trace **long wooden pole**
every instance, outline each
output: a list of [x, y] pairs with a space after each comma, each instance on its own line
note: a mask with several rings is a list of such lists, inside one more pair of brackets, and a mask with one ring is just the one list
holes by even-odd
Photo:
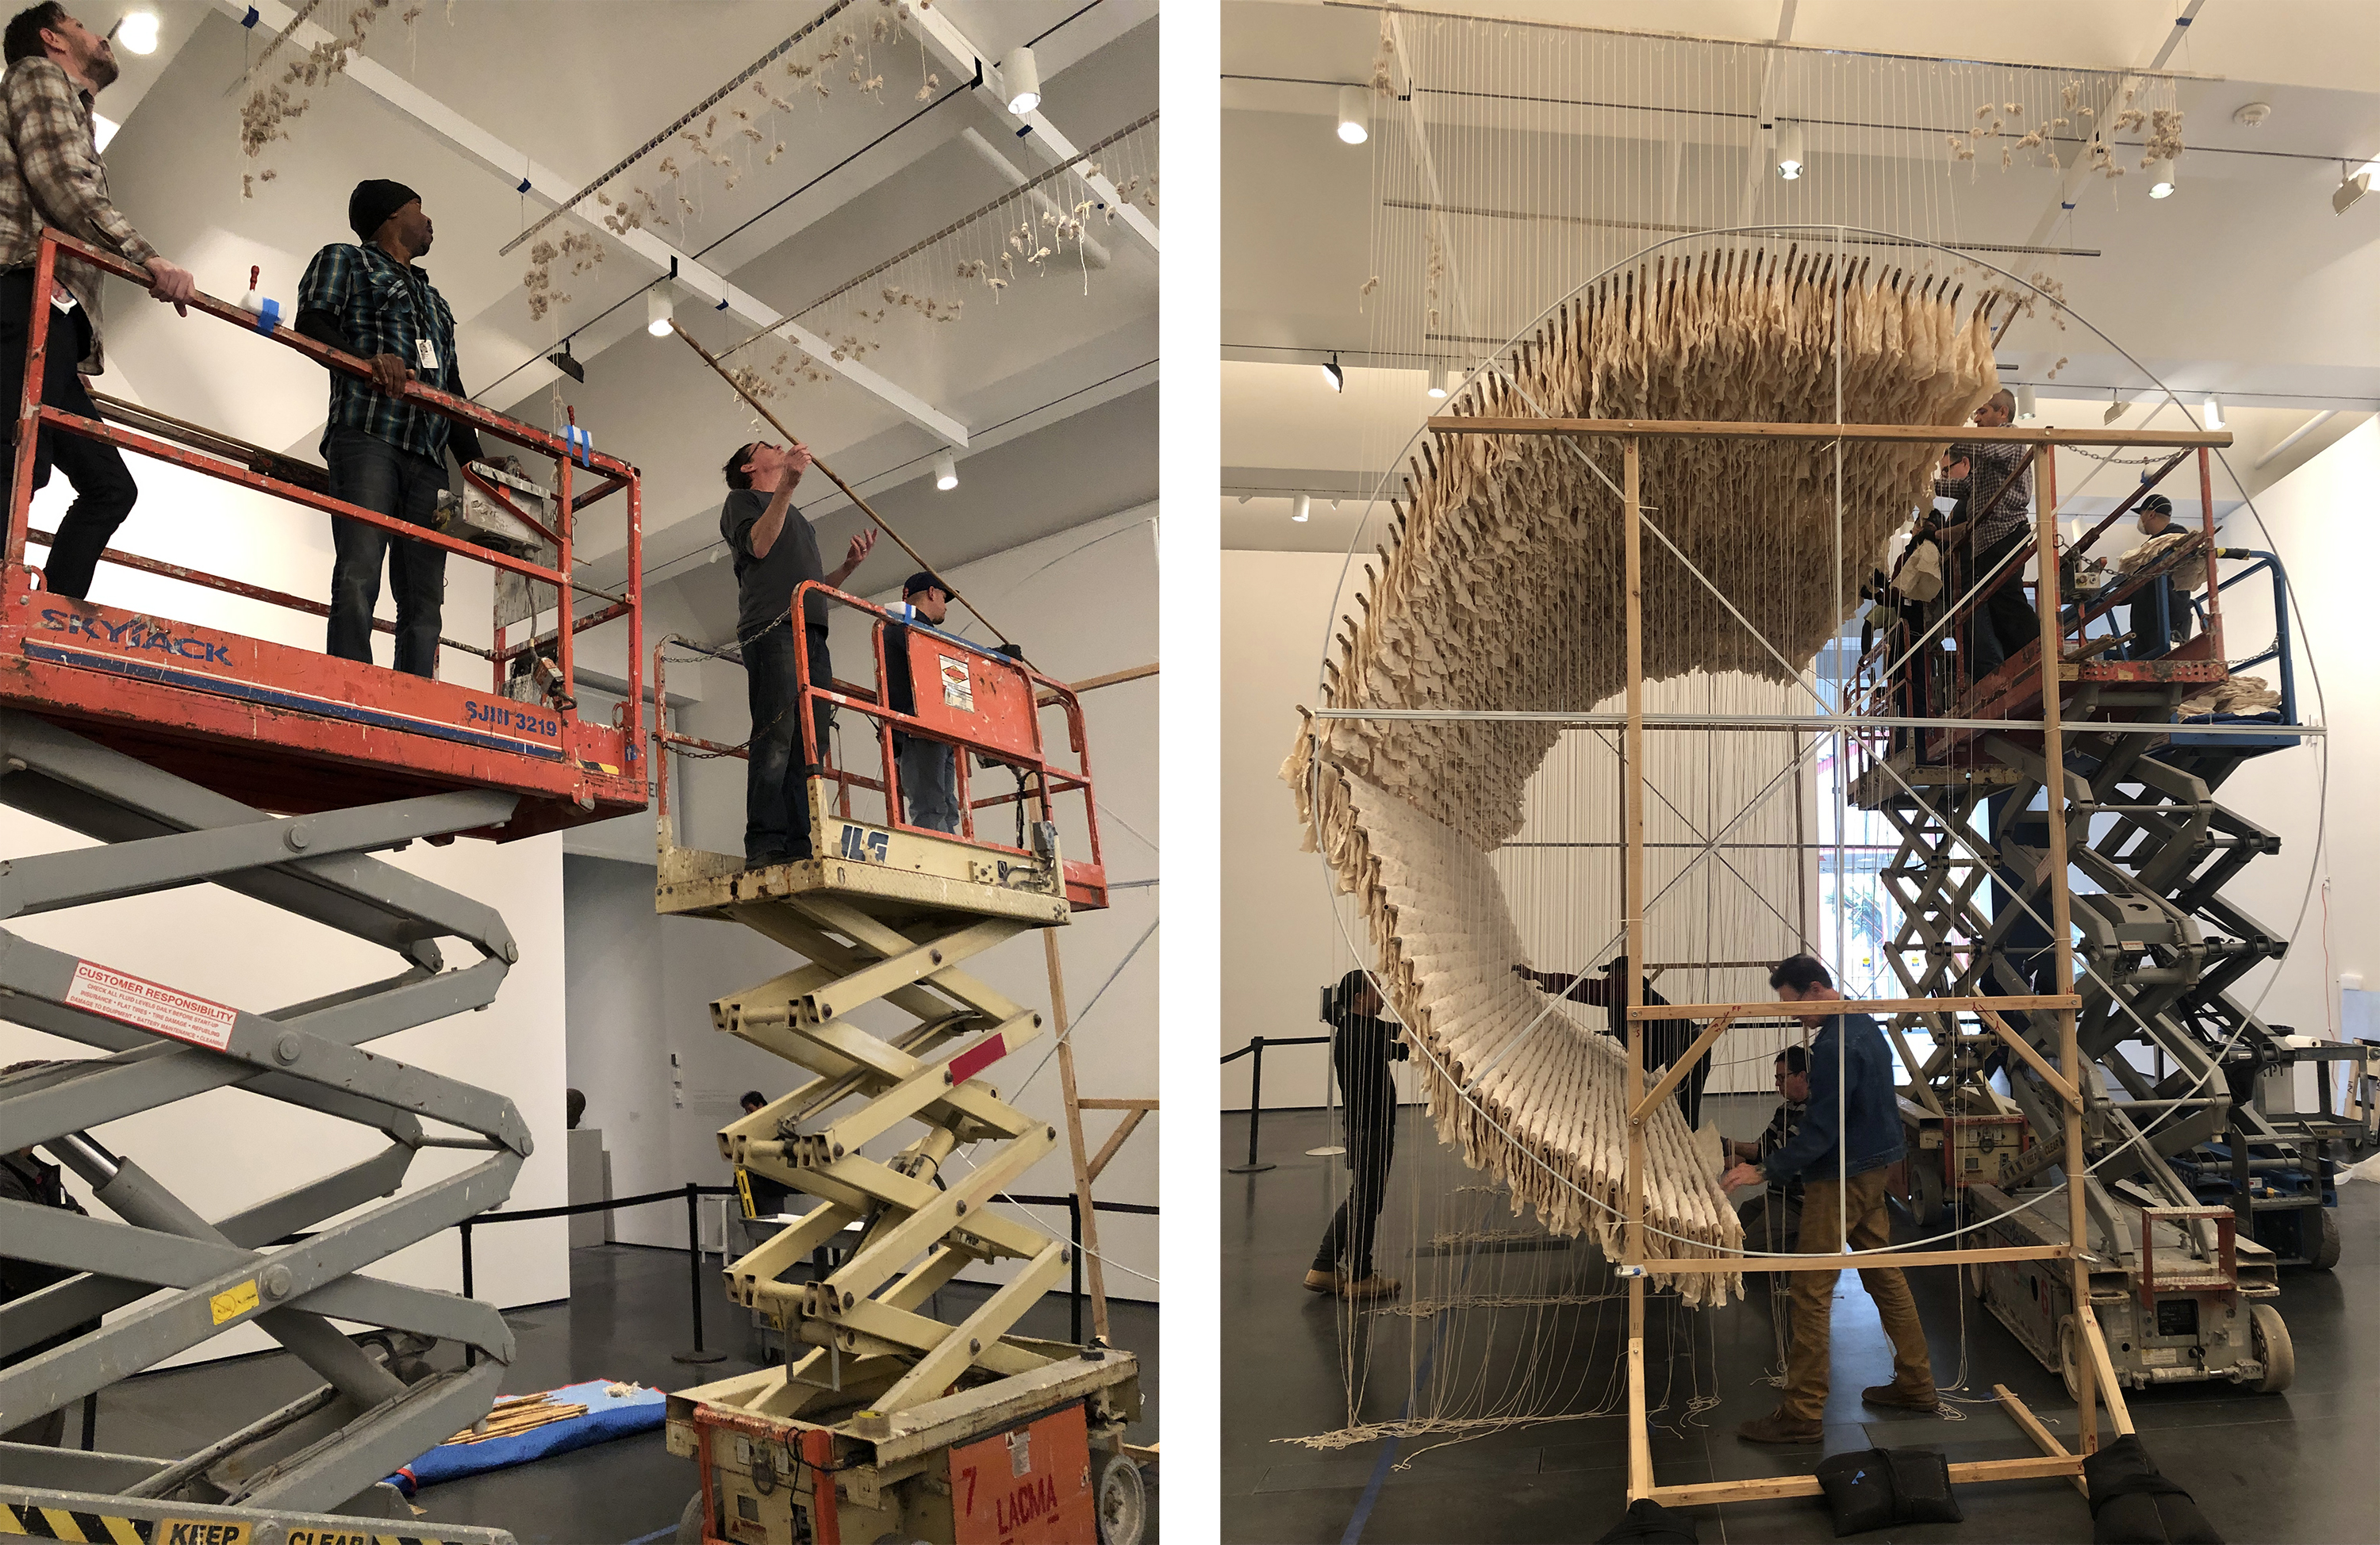
[[[894, 541], [922, 570], [935, 573], [951, 600], [964, 605], [1006, 645], [1014, 642], [948, 582], [946, 578], [879, 514], [853, 488], [813, 454], [811, 465], [826, 475], [847, 498], [877, 526]], [[672, 330], [733, 390], [792, 444], [798, 440], [762, 403], [735, 379], [711, 354], [682, 326], [673, 325]]]
[[[2056, 461], [2054, 448], [2043, 454], [2036, 541], [2043, 754], [2046, 782], [2045, 801], [2055, 985], [2061, 994], [2071, 990], [2073, 981], [2065, 767], [2062, 743], [2060, 584], [2056, 542]], [[2064, 1169], [2069, 1193], [2069, 1221], [2076, 1337], [2078, 1417], [2081, 1452], [2087, 1455], [2098, 1447], [2096, 1372], [2087, 1350], [2093, 1313], [2089, 1293], [2087, 1179], [2080, 1104], [2068, 1103], [2063, 1110]], [[2060, 1069], [2068, 1088], [2080, 1092], [2083, 1086], [2074, 1008], [2057, 1009]]]
[[[1647, 1027], [1632, 1012], [1642, 1007], [1643, 963], [1646, 958], [1643, 910], [1645, 892], [1644, 814], [1643, 602], [1641, 562], [1641, 453], [1638, 441], [1624, 441], [1624, 518], [1626, 655], [1625, 895], [1627, 1034], [1626, 1106], [1634, 1112], [1645, 1092], [1642, 1049]], [[1635, 1272], [1628, 1278], [1629, 1496], [1632, 1501], [1647, 1495], [1653, 1487], [1647, 1423], [1647, 1394], [1644, 1354], [1645, 1332], [1645, 1277], [1640, 1266], [1644, 1260], [1645, 1154], [1643, 1117], [1629, 1121], [1624, 1259]]]
[[1910, 443], [2009, 443], [2049, 446], [2226, 447], [2233, 442], [2227, 430], [2093, 430], [2020, 426], [2000, 427], [1877, 425], [1794, 422], [1656, 420], [1499, 416], [1455, 415], [1430, 417], [1424, 427], [1435, 433], [1722, 439], [1772, 439], [1830, 441], [1839, 440]]
[[1103, 1344], [1109, 1339], [1109, 1315], [1092, 1196], [1093, 1171], [1087, 1158], [1056, 929], [1045, 928], [1042, 932], [1055, 1032], [1058, 1060], [1082, 1237], [1086, 1283], [1090, 1293], [1095, 1337]]

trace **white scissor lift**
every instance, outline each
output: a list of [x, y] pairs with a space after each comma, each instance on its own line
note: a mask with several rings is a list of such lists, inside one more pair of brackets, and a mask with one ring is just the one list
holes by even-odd
[[[844, 709], [844, 742], [874, 742], [880, 779], [830, 766], [808, 786], [813, 859], [747, 871], [735, 857], [676, 847], [667, 789], [669, 750], [732, 751], [673, 732], [659, 719], [659, 910], [743, 923], [801, 958], [782, 974], [711, 1005], [714, 1025], [805, 1068], [808, 1081], [718, 1134], [727, 1163], [813, 1199], [810, 1210], [726, 1269], [729, 1298], [774, 1320], [787, 1350], [782, 1364], [671, 1395], [667, 1442], [701, 1473], [678, 1538], [759, 1545], [894, 1540], [961, 1545], [1039, 1541], [1133, 1545], [1146, 1519], [1142, 1479], [1123, 1439], [1140, 1408], [1137, 1362], [1130, 1352], [1020, 1336], [1013, 1327], [1074, 1265], [1073, 1248], [1001, 1209], [1002, 1194], [1062, 1141], [1057, 1129], [1003, 1101], [987, 1074], [1041, 1033], [1043, 1020], [964, 969], [976, 956], [1106, 901], [1081, 715], [1072, 691], [1011, 658], [928, 629], [894, 629], [879, 609], [819, 587], [870, 622], [874, 684], [807, 689], [796, 711], [810, 760], [814, 700]], [[905, 821], [892, 736], [948, 743], [956, 757], [962, 827], [950, 835]], [[1010, 1279], [955, 1324], [931, 1317], [937, 1291], [971, 1265], [1015, 1261]], [[894, 712], [886, 691], [886, 648], [906, 652], [918, 690], [914, 713]], [[1056, 801], [1078, 792], [1088, 863], [1062, 857]], [[1044, 716], [1063, 725], [1073, 766], [1061, 768], [1043, 742]], [[1015, 791], [973, 797], [971, 772], [1015, 777]], [[867, 1009], [901, 1021], [888, 1033], [852, 1022]], [[1013, 814], [1016, 842], [994, 834], [990, 810]], [[836, 1255], [795, 1281], [787, 1277], [829, 1249]]]

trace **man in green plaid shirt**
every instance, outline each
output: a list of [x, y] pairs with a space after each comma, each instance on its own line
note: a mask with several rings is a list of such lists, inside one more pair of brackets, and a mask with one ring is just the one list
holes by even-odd
[[[418, 195], [398, 182], [372, 178], [358, 185], [350, 199], [349, 223], [360, 245], [333, 244], [317, 252], [300, 282], [297, 331], [372, 365], [370, 380], [334, 371], [328, 421], [321, 447], [329, 467], [333, 497], [416, 525], [434, 526], [437, 493], [450, 485], [443, 455], [450, 448], [463, 463], [482, 459], [476, 431], [408, 401], [401, 394], [407, 380], [458, 396], [467, 394], [456, 367], [454, 314], [414, 260], [430, 250], [433, 231]], [[334, 561], [327, 648], [334, 657], [370, 663], [372, 626], [384, 558], [396, 606], [395, 670], [434, 679], [443, 614], [445, 551], [360, 522], [334, 517]]]

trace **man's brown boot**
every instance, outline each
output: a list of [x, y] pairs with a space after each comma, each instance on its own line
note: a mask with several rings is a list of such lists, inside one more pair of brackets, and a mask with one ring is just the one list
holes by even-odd
[[1896, 1383], [1864, 1388], [1862, 1397], [1866, 1405], [1915, 1410], [1930, 1414], [1937, 1412], [1940, 1405], [1937, 1394], [1930, 1385], [1920, 1392], [1910, 1391]]
[[1766, 1416], [1739, 1425], [1737, 1435], [1741, 1441], [1759, 1443], [1802, 1445], [1816, 1444], [1823, 1441], [1823, 1424], [1816, 1420], [1803, 1420], [1793, 1418], [1781, 1408]]
[[1343, 1284], [1343, 1278], [1336, 1272], [1318, 1269], [1309, 1269], [1304, 1279], [1304, 1286], [1310, 1291], [1322, 1294], [1336, 1294]]
[[1350, 1301], [1365, 1301], [1393, 1297], [1402, 1291], [1400, 1280], [1385, 1277], [1376, 1272], [1369, 1276], [1357, 1280], [1348, 1280], [1342, 1283], [1337, 1290], [1341, 1298]]

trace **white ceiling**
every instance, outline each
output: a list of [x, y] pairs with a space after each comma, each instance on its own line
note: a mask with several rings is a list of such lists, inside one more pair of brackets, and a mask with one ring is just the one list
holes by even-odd
[[[2328, 199], [2343, 168], [2380, 156], [2380, 6], [2316, 1], [2282, 6], [2208, 0], [2166, 59], [2187, 125], [2177, 197], [2151, 202], [2137, 175], [2116, 186], [2086, 177], [2047, 244], [2098, 254], [2055, 261], [2071, 312], [2107, 335], [2028, 318], [2005, 336], [1998, 355], [2008, 378], [2075, 401], [2076, 421], [2096, 424], [2112, 388], [2141, 396], [2154, 375], [2193, 401], [2219, 392], [2240, 446], [2231, 458], [2249, 492], [2312, 454], [2380, 403], [2380, 196], [2337, 217]], [[1355, 505], [1292, 525], [1285, 493], [1370, 490], [1426, 415], [1423, 332], [1412, 218], [1387, 210], [1375, 155], [1407, 155], [1396, 105], [1375, 110], [1373, 144], [1350, 149], [1332, 135], [1337, 85], [1370, 79], [1380, 16], [1361, 6], [1231, 0], [1223, 22], [1223, 528], [1226, 546], [1344, 550]], [[1881, 66], [1813, 51], [1834, 47], [1943, 58], [2030, 61], [2072, 69], [2139, 69], [2173, 40], [2175, 8], [2157, 0], [2074, 6], [2031, 0], [1977, 8], [1880, 0], [1803, 0], [1791, 9], [1794, 78], [1873, 127], [1815, 139], [1809, 178], [1759, 185], [1760, 219], [1830, 219], [1847, 189], [1922, 187], [1935, 224], [1962, 241], [2027, 245], [2061, 199], [2059, 172], [1988, 163], [1950, 169], [1935, 126], [1890, 99], [1864, 103], [1844, 80]], [[1600, 177], [1548, 175], [1546, 168], [1627, 165], [1630, 153], [1661, 155], [1671, 116], [1577, 113], [1558, 127], [1496, 102], [1450, 107], [1442, 97], [1427, 106], [1447, 201], [1565, 220], [1645, 217], [1620, 206], [1631, 189]], [[1643, 28], [1750, 42], [1777, 37], [1779, 0], [1676, 0], [1662, 6], [1512, 1], [1461, 9], [1591, 26]], [[1686, 131], [1675, 218], [1697, 225], [1738, 223], [1735, 195], [1767, 157], [1745, 119], [1699, 119]], [[1475, 330], [1503, 337], [1572, 282], [1548, 275], [1533, 293], [1520, 259], [1468, 285], [1487, 312]], [[2318, 412], [2348, 410], [2259, 471], [2256, 459]], [[1580, 95], [1608, 103], [1652, 89], [1649, 78], [1582, 82]], [[1335, 350], [1349, 370], [1349, 391], [1331, 394], [1315, 367]], [[1526, 68], [1532, 32], [1480, 28], [1512, 38], [1509, 73]], [[2273, 107], [2263, 127], [2240, 127], [2230, 115], [2248, 101]], [[1696, 103], [1757, 116], [1756, 89], [1741, 101]], [[1370, 300], [1358, 293], [1376, 272], [1388, 282]], [[2042, 260], [2000, 257], [2024, 272]]]
[[[322, 244], [344, 240], [346, 194], [359, 177], [392, 176], [421, 191], [438, 237], [424, 264], [458, 315], [458, 364], [477, 398], [537, 423], [553, 417], [552, 383], [602, 448], [639, 465], [649, 573], [690, 573], [717, 537], [721, 462], [736, 442], [769, 431], [678, 341], [647, 334], [642, 296], [657, 274], [605, 231], [605, 263], [577, 277], [554, 265], [553, 285], [575, 298], [533, 321], [520, 284], [528, 260], [497, 250], [548, 209], [351, 79], [311, 90], [313, 106], [254, 163], [239, 153], [239, 80], [261, 41], [207, 0], [159, 0], [164, 41], [98, 102], [124, 126], [107, 153], [113, 194], [146, 236], [217, 295], [238, 296], [256, 263], [266, 293], [290, 304], [306, 261]], [[1106, 266], [1021, 280], [994, 305], [974, 296], [955, 326], [893, 314], [866, 364], [968, 429], [959, 489], [919, 499], [938, 440], [891, 404], [843, 380], [793, 386], [771, 408], [935, 562], [954, 564], [1156, 496], [1157, 254], [1121, 225], [1095, 228]], [[760, 78], [795, 110], [773, 115], [745, 88], [729, 100], [788, 149], [772, 166], [751, 154], [732, 191], [715, 168], [686, 183], [699, 214], [655, 233], [787, 314], [1007, 192], [1013, 185], [964, 136], [972, 129], [1028, 176], [1045, 168], [990, 109], [913, 38], [878, 46], [869, 68], [886, 78], [880, 103], [826, 71], [836, 94], [820, 102], [772, 65]], [[395, 6], [382, 13], [366, 53], [459, 115], [581, 187], [824, 9], [772, 0], [617, 0], [601, 6], [535, 0], [427, 0], [410, 36]], [[107, 389], [252, 441], [312, 455], [326, 402], [321, 372], [295, 356], [166, 312], [123, 288], [111, 296]], [[1153, 111], [1158, 100], [1156, 0], [938, 0], [936, 10], [990, 58], [1035, 38], [1049, 122], [1084, 147]], [[715, 351], [751, 331], [733, 317], [682, 300], [679, 321]], [[618, 568], [621, 541], [609, 524], [591, 523], [582, 557]], [[566, 334], [588, 376], [577, 385], [541, 362]], [[847, 526], [856, 518], [821, 477], [808, 508]], [[880, 6], [859, 0], [827, 28], [866, 34]], [[652, 186], [658, 151], [616, 184]], [[244, 201], [240, 178], [268, 166], [277, 175]], [[915, 100], [929, 68], [941, 78], [929, 103]]]

